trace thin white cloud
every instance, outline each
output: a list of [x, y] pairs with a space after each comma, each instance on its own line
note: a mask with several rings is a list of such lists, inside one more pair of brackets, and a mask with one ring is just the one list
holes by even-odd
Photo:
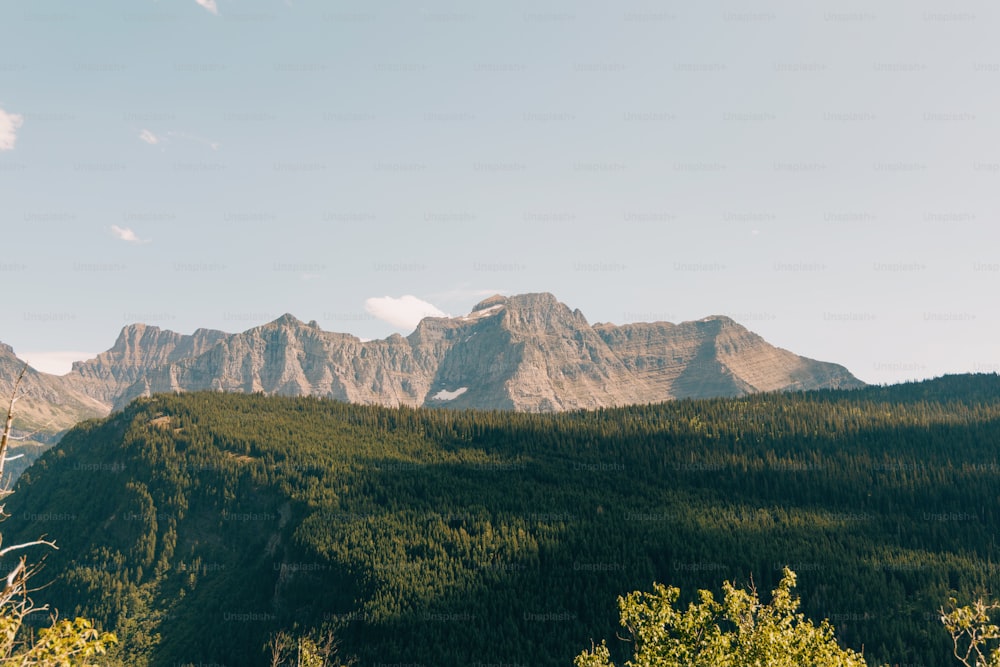
[[175, 140], [179, 140], [184, 143], [197, 143], [216, 151], [220, 148], [221, 143], [217, 141], [185, 132], [172, 130], [164, 132], [156, 133], [143, 127], [138, 133], [138, 138], [149, 145], [158, 145], [165, 149], [169, 145]]
[[219, 14], [217, 5], [215, 0], [195, 0], [197, 4], [205, 9], [214, 15], [218, 15]]
[[140, 239], [132, 229], [128, 228], [123, 228], [116, 225], [111, 225], [110, 229], [115, 236], [119, 239], [131, 243], [147, 243], [149, 240]]
[[221, 146], [220, 142], [184, 132], [176, 131], [167, 132], [167, 136], [172, 138], [175, 137], [200, 143], [207, 146], [213, 150], [217, 150]]
[[413, 330], [423, 317], [448, 317], [448, 315], [429, 302], [424, 301], [412, 295], [405, 295], [398, 298], [388, 296], [382, 297], [373, 297], [366, 300], [364, 309], [373, 316], [394, 326], [408, 331]]
[[33, 351], [23, 352], [19, 351], [17, 355], [36, 370], [46, 373], [57, 375], [63, 375], [71, 371], [73, 362], [88, 360], [95, 357], [96, 353], [81, 351]]
[[16, 141], [16, 133], [23, 123], [23, 115], [10, 113], [0, 108], [0, 151], [6, 151], [14, 149]]

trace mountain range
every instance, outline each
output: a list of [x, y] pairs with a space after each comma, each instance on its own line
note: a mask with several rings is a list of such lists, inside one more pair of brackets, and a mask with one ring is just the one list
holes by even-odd
[[[77, 362], [65, 376], [30, 371], [25, 382], [26, 396], [18, 411], [20, 429], [36, 429], [49, 439], [82, 418], [105, 415], [139, 397], [156, 393], [204, 390], [327, 397], [353, 403], [551, 412], [691, 398], [737, 396], [764, 391], [859, 387], [864, 385], [841, 365], [811, 360], [774, 346], [728, 317], [716, 316], [680, 323], [590, 324], [579, 310], [572, 310], [547, 292], [506, 297], [498, 294], [477, 304], [467, 316], [424, 318], [410, 335], [365, 341], [351, 334], [328, 332], [287, 314], [272, 322], [235, 334], [203, 328], [188, 335], [138, 323], [125, 326], [113, 346], [93, 359]], [[0, 347], [0, 392], [8, 393], [21, 364], [8, 345]]]

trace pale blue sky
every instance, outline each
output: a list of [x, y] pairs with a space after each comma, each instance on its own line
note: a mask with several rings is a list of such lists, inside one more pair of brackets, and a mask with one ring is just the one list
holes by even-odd
[[594, 321], [685, 320], [726, 313], [783, 348], [843, 364], [869, 383], [1000, 368], [998, 191], [1000, 187], [1000, 53], [998, 9], [990, 2], [503, 2], [310, 2], [299, 0], [171, 0], [92, 3], [38, 0], [5, 7], [0, 22], [0, 195], [4, 250], [0, 271], [8, 304], [0, 318], [0, 339], [48, 369], [59, 352], [75, 357], [109, 348], [124, 323], [141, 321], [187, 333], [201, 326], [237, 332], [286, 313], [367, 338], [408, 331], [405, 321], [407, 302], [368, 299], [411, 295], [451, 315], [463, 314], [485, 294], [550, 291]]

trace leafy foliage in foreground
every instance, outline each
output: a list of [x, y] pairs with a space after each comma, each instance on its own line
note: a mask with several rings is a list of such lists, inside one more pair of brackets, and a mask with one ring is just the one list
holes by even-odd
[[[755, 589], [748, 591], [737, 589], [729, 582], [723, 583], [724, 599], [720, 604], [708, 590], [699, 590], [699, 601], [682, 611], [674, 607], [681, 593], [678, 588], [655, 584], [653, 593], [635, 592], [619, 599], [622, 626], [626, 627], [634, 647], [634, 655], [627, 664], [631, 667], [742, 667], [746, 665], [760, 665], [770, 667], [866, 667], [863, 657], [851, 650], [841, 648], [835, 641], [833, 628], [825, 621], [817, 626], [798, 612], [799, 600], [791, 594], [795, 584], [795, 573], [785, 567], [782, 578], [772, 595], [772, 601], [766, 605], [760, 602]], [[576, 667], [614, 667], [606, 642], [578, 656], [575, 662]]]
[[5, 616], [0, 622], [2, 626], [4, 653], [0, 664], [13, 666], [78, 667], [94, 666], [102, 664], [96, 657], [106, 655], [109, 648], [116, 644], [117, 640], [113, 633], [103, 633], [94, 628], [91, 622], [82, 618], [72, 620], [54, 620], [50, 626], [40, 629], [35, 636], [24, 638], [20, 643], [15, 639], [17, 635], [10, 616]]
[[[357, 655], [359, 665], [401, 662], [444, 666], [494, 662], [565, 666], [592, 639], [615, 635], [614, 600], [625, 591], [646, 590], [652, 581], [668, 581], [686, 593], [725, 580], [774, 590], [786, 565], [798, 572], [802, 612], [809, 618], [830, 620], [844, 646], [863, 651], [871, 663], [950, 664], [954, 647], [936, 612], [949, 597], [980, 597], [996, 582], [1000, 520], [1000, 377], [964, 376], [885, 388], [765, 395], [549, 415], [380, 408], [309, 399], [199, 393], [141, 399], [116, 416], [79, 425], [23, 476], [10, 506], [12, 539], [58, 533], [61, 550], [52, 554], [47, 572], [59, 575], [47, 594], [60, 610], [94, 618], [120, 635], [122, 664], [267, 664], [265, 641], [282, 630], [307, 633], [335, 625], [342, 655]], [[612, 660], [623, 661], [623, 647], [609, 645]]]
[[980, 598], [968, 605], [959, 608], [956, 598], [950, 598], [949, 603], [950, 611], [941, 608], [941, 621], [952, 638], [954, 645], [953, 654], [965, 667], [1000, 667], [1000, 648], [994, 646], [990, 651], [990, 644], [1000, 638], [1000, 627], [991, 620], [991, 613], [1000, 608], [1000, 603], [996, 602], [988, 603]]
[[[830, 621], [824, 620], [818, 627], [798, 611], [800, 601], [792, 595], [796, 577], [793, 571], [786, 569], [769, 605], [761, 604], [752, 585], [749, 592], [737, 589], [729, 582], [723, 583], [724, 599], [720, 604], [709, 590], [698, 591], [699, 602], [692, 602], [685, 611], [674, 609], [680, 590], [654, 583], [654, 593], [634, 592], [619, 598], [621, 625], [629, 631], [626, 640], [634, 646], [634, 654], [624, 667], [741, 667], [746, 664], [767, 667], [867, 667], [863, 655], [837, 645]], [[954, 641], [954, 656], [964, 667], [1000, 667], [1000, 647], [990, 648], [990, 643], [1000, 638], [1000, 627], [992, 623], [991, 612], [1000, 609], [999, 602], [986, 603], [981, 597], [968, 606], [958, 607], [956, 599], [950, 598], [950, 612], [942, 608], [940, 620]], [[605, 640], [600, 645], [582, 653], [575, 660], [575, 667], [615, 667]]]

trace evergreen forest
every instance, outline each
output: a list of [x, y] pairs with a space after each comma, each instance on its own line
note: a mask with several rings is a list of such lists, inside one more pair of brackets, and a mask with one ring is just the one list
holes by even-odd
[[60, 547], [48, 555], [38, 581], [52, 581], [41, 595], [64, 617], [85, 616], [119, 637], [108, 665], [270, 665], [265, 643], [280, 631], [299, 637], [329, 629], [358, 666], [571, 665], [579, 652], [604, 639], [616, 664], [631, 654], [618, 622], [617, 597], [659, 583], [679, 587], [686, 601], [726, 580], [767, 592], [779, 585], [786, 566], [796, 573], [802, 613], [813, 620], [829, 619], [842, 646], [862, 653], [869, 665], [953, 665], [952, 644], [937, 611], [950, 599], [1000, 596], [1000, 376], [962, 375], [885, 387], [768, 394], [552, 414], [395, 408], [346, 404], [325, 399], [215, 393], [160, 395], [136, 400], [121, 413], [81, 423], [23, 474], [5, 509], [4, 543], [48, 537]]

